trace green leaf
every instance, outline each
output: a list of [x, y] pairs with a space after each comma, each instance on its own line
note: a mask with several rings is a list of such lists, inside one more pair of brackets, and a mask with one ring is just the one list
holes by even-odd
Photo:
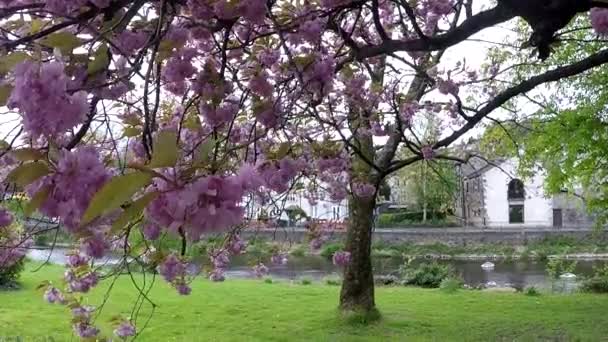
[[98, 48], [93, 56], [93, 60], [89, 62], [88, 66], [87, 71], [89, 75], [95, 74], [106, 69], [110, 62], [108, 51], [108, 47], [105, 43]]
[[123, 131], [123, 136], [126, 137], [134, 137], [139, 136], [142, 132], [141, 128], [130, 126], [132, 127], [125, 127]]
[[170, 57], [174, 48], [179, 48], [179, 46], [175, 41], [169, 40], [162, 40], [159, 45], [159, 49], [156, 57], [158, 61], [162, 61]]
[[47, 22], [39, 19], [34, 19], [31, 21], [30, 28], [30, 34], [38, 33]]
[[276, 159], [281, 159], [283, 158], [289, 153], [291, 145], [287, 142], [283, 142], [285, 143], [281, 143], [278, 150], [276, 155]]
[[38, 179], [50, 173], [50, 170], [46, 163], [40, 161], [36, 161], [30, 163], [24, 164], [16, 168], [10, 172], [7, 176], [7, 180], [14, 182], [19, 186], [24, 187], [32, 183]]
[[45, 186], [36, 193], [32, 198], [26, 205], [24, 209], [24, 214], [27, 218], [28, 217], [37, 210], [48, 197], [50, 193], [50, 186]]
[[160, 194], [159, 192], [151, 192], [147, 193], [129, 205], [121, 214], [116, 221], [112, 224], [112, 233], [116, 233], [131, 221], [142, 213], [146, 206]]
[[87, 224], [97, 217], [106, 213], [112, 210], [118, 209], [123, 204], [131, 199], [134, 194], [142, 189], [152, 181], [153, 176], [149, 173], [139, 171], [114, 177], [101, 188], [93, 197], [88, 207], [83, 216], [81, 224]]
[[5, 74], [9, 72], [18, 64], [22, 62], [31, 58], [27, 53], [23, 52], [14, 52], [0, 58], [0, 73]]
[[32, 148], [21, 148], [23, 149], [18, 149], [11, 151], [11, 155], [18, 160], [23, 162], [40, 160], [44, 159], [44, 153], [36, 149]]
[[177, 143], [177, 132], [170, 130], [158, 132], [154, 139], [152, 159], [148, 166], [152, 168], [167, 167], [173, 167], [177, 162], [179, 153]]
[[84, 41], [76, 36], [75, 34], [67, 32], [57, 32], [48, 35], [43, 39], [41, 40], [41, 44], [54, 48], [59, 48], [62, 54], [67, 55], [71, 54], [74, 49], [84, 43]]
[[212, 137], [208, 137], [207, 139], [196, 148], [193, 158], [193, 165], [203, 165], [207, 163], [210, 159], [212, 151], [216, 144], [216, 140]]
[[8, 84], [3, 84], [5, 85], [0, 85], [0, 106], [5, 106], [11, 93], [13, 89], [13, 87], [12, 86]]

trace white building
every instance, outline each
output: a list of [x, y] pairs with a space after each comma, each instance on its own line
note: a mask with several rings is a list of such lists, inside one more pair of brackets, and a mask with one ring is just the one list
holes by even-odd
[[248, 206], [248, 216], [255, 219], [265, 215], [269, 217], [276, 218], [291, 224], [296, 224], [299, 222], [290, 222], [288, 211], [301, 209], [309, 219], [320, 220], [343, 221], [348, 217], [348, 201], [344, 200], [338, 203], [323, 199], [319, 199], [311, 203], [311, 201], [301, 192], [291, 192], [284, 196], [277, 196], [276, 202], [263, 204], [259, 203], [254, 203]]
[[488, 227], [560, 227], [565, 226], [574, 227], [587, 226], [591, 224], [592, 220], [586, 213], [584, 203], [580, 198], [563, 193], [558, 195], [548, 196], [544, 191], [545, 173], [541, 170], [536, 171], [533, 176], [527, 179], [520, 179], [517, 175], [517, 159], [496, 161], [493, 165], [487, 164], [475, 170], [463, 171], [461, 186], [461, 192], [456, 207], [456, 211], [463, 219], [465, 225]]

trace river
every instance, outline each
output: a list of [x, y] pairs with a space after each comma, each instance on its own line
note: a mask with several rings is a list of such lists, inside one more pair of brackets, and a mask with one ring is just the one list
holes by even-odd
[[[551, 282], [546, 272], [547, 262], [531, 260], [498, 261], [494, 260], [495, 267], [491, 270], [485, 270], [481, 268], [482, 261], [460, 260], [441, 260], [437, 262], [451, 265], [454, 269], [463, 279], [468, 286], [477, 286], [492, 283], [499, 287], [505, 287], [524, 288], [528, 286], [534, 286], [540, 288], [546, 288], [551, 286]], [[278, 279], [298, 280], [306, 278], [317, 281], [329, 276], [340, 276], [340, 269], [333, 265], [331, 261], [321, 256], [304, 256], [298, 257], [290, 256], [286, 265], [269, 265], [270, 277]], [[232, 258], [230, 267], [226, 273], [227, 278], [250, 278], [254, 277], [249, 261], [243, 255]], [[48, 259], [51, 263], [64, 264], [66, 249], [57, 248], [52, 251], [48, 249], [33, 249], [28, 254], [29, 258], [36, 261], [44, 261]], [[396, 274], [404, 261], [400, 258], [375, 258], [373, 262], [375, 275], [381, 275]], [[601, 266], [607, 261], [599, 261], [586, 260], [579, 261], [574, 272], [578, 277], [592, 275], [594, 266]], [[98, 260], [99, 263], [116, 263], [117, 259], [109, 257], [104, 260]], [[411, 263], [411, 266], [424, 261], [419, 259]]]

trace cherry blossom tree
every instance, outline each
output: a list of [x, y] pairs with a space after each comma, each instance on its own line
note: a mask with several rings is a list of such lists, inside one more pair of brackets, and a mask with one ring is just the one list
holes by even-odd
[[[521, 17], [532, 30], [523, 48], [533, 48], [541, 61], [549, 58], [557, 33], [579, 14], [590, 15], [592, 27], [601, 35], [608, 33], [607, 2], [584, 0], [499, 0], [494, 4], [470, 0], [324, 0], [318, 1], [206, 0], [1, 0], [0, 69], [0, 99], [7, 109], [2, 123], [8, 132], [0, 153], [7, 181], [25, 189], [32, 198], [26, 209], [59, 219], [61, 228], [78, 240], [80, 248], [68, 257], [65, 289], [45, 283], [45, 299], [71, 307], [75, 333], [84, 338], [99, 336], [90, 307], [81, 306], [78, 297], [106, 279], [145, 262], [154, 264], [164, 280], [184, 296], [191, 292], [189, 284], [200, 271], [194, 269], [185, 256], [186, 246], [210, 233], [225, 232], [225, 239], [208, 253], [214, 269], [206, 275], [213, 280], [223, 280], [230, 256], [245, 251], [239, 232], [259, 224], [245, 214], [252, 203], [273, 203], [298, 186], [303, 187], [312, 202], [322, 196], [335, 201], [349, 200], [349, 215], [345, 251], [338, 253], [334, 261], [345, 269], [339, 307], [345, 311], [375, 311], [374, 290], [370, 253], [373, 215], [378, 187], [387, 176], [419, 160], [452, 159], [446, 148], [516, 97], [546, 83], [581, 74], [608, 61], [608, 50], [581, 55], [576, 61], [550, 69], [507, 86], [497, 81], [501, 64], [467, 65], [465, 57], [458, 63], [442, 63], [452, 48], [484, 29]], [[180, 249], [135, 248], [129, 242], [132, 235], [143, 235], [146, 247], [166, 233], [181, 238]], [[440, 117], [441, 134], [424, 138], [417, 134], [417, 118], [426, 111]], [[115, 273], [106, 276], [90, 262], [114, 249], [124, 256]], [[117, 322], [114, 333], [122, 339], [138, 334], [137, 326], [126, 318]], [[331, 227], [311, 223], [311, 246], [320, 244]], [[402, 146], [410, 150], [407, 158], [401, 160], [396, 152]], [[261, 261], [254, 269], [261, 276], [269, 270]]]

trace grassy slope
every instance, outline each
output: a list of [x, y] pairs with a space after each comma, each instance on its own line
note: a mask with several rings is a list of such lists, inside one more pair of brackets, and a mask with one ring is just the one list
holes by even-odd
[[[205, 281], [197, 281], [190, 297], [180, 297], [159, 280], [150, 295], [159, 305], [148, 328], [141, 336], [142, 341], [369, 341], [428, 341], [561, 340], [599, 341], [608, 337], [608, 296], [584, 295], [527, 297], [521, 294], [489, 293], [466, 291], [450, 294], [439, 291], [410, 288], [381, 288], [377, 290], [377, 302], [383, 314], [383, 320], [370, 326], [353, 325], [339, 319], [336, 310], [339, 288], [317, 284], [309, 286], [234, 280], [216, 284]], [[45, 304], [35, 287], [42, 279], [57, 279], [61, 271], [60, 267], [47, 267], [37, 273], [32, 273], [30, 267], [22, 277], [26, 289], [16, 292], [0, 292], [0, 337], [24, 336], [27, 342], [45, 336], [53, 336], [57, 342], [73, 339], [69, 327], [69, 314], [65, 307]], [[123, 277], [117, 281], [99, 322], [110, 333], [109, 317], [117, 313], [128, 314], [136, 296], [129, 278]], [[104, 286], [94, 290], [90, 303], [98, 303], [104, 292]]]

